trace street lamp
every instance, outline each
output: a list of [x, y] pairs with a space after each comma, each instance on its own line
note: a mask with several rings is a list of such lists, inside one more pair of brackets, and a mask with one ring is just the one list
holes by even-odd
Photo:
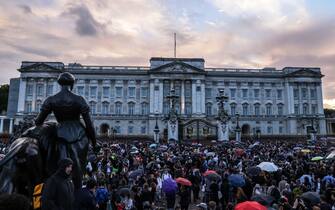
[[236, 117], [237, 124], [235, 129], [236, 133], [236, 141], [239, 142], [241, 141], [241, 129], [239, 123], [239, 116], [240, 116], [237, 112]]
[[155, 136], [155, 143], [157, 143], [158, 145], [159, 141], [159, 130], [160, 132], [158, 125], [158, 114], [159, 116], [158, 111], [156, 111], [155, 116], [156, 123], [155, 126], [154, 130]]
[[258, 141], [260, 141], [261, 133], [261, 132], [258, 128], [256, 131], [256, 136]]

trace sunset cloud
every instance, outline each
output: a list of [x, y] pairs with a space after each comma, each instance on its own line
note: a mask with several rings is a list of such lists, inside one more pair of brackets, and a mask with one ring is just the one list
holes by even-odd
[[96, 65], [147, 65], [151, 56], [173, 56], [173, 33], [177, 32], [177, 56], [182, 57], [203, 57], [206, 61], [206, 66], [211, 67], [263, 68], [267, 66], [282, 68], [286, 66], [312, 66], [320, 67], [324, 75], [323, 82], [325, 105], [335, 105], [335, 73], [335, 16], [335, 4], [330, 1], [318, 1], [318, 5], [312, 0], [253, 0], [236, 0], [232, 1], [218, 0], [108, 0], [81, 0], [77, 1], [63, 0], [35, 0], [31, 1], [18, 0], [14, 1], [1, 1], [0, 6], [0, 58], [1, 67], [0, 83], [8, 83], [10, 77], [16, 77], [20, 74], [16, 71], [22, 60], [61, 61], [65, 63], [74, 62]]

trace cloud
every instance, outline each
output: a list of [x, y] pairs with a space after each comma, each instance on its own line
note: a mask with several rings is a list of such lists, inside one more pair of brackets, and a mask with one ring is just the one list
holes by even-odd
[[75, 29], [78, 34], [82, 36], [95, 36], [102, 32], [104, 30], [104, 26], [101, 24], [96, 20], [95, 20], [90, 11], [86, 6], [81, 4], [82, 5], [71, 5], [64, 14], [71, 16], [75, 16], [76, 18]]
[[30, 6], [26, 5], [18, 5], [19, 9], [20, 7], [24, 13], [28, 14], [32, 14], [32, 10]]

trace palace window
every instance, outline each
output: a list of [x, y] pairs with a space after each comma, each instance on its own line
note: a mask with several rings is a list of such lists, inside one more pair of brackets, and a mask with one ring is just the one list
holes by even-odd
[[307, 99], [307, 89], [306, 88], [302, 88], [302, 97], [303, 99]]
[[48, 84], [47, 87], [47, 96], [51, 96], [53, 93], [53, 84]]
[[36, 103], [35, 112], [40, 112], [41, 110], [42, 103], [41, 100], [37, 100]]
[[116, 97], [121, 98], [123, 94], [122, 95], [123, 89], [122, 87], [115, 87]]
[[37, 87], [37, 96], [43, 96], [43, 92], [44, 86], [43, 84], [38, 84]]
[[143, 98], [147, 98], [148, 96], [148, 87], [141, 87], [141, 97]]
[[96, 98], [97, 96], [97, 87], [95, 86], [91, 86], [90, 89], [90, 97], [92, 98]]
[[128, 97], [132, 97], [131, 98], [135, 97], [135, 87], [128, 87]]
[[25, 106], [25, 112], [29, 112], [28, 113], [32, 112], [32, 102], [30, 101], [26, 101]]
[[211, 103], [207, 103], [206, 106], [206, 114], [207, 116], [211, 116], [212, 114], [212, 104]]
[[135, 127], [131, 126], [128, 126], [128, 134], [133, 134], [133, 128]]
[[205, 94], [206, 98], [212, 98], [212, 89], [210, 88], [206, 88], [205, 90]]
[[248, 89], [242, 89], [242, 96], [245, 100], [248, 96]]
[[297, 100], [299, 99], [299, 89], [294, 89], [294, 99]]
[[32, 96], [33, 92], [33, 85], [32, 84], [28, 84], [27, 87], [26, 92], [27, 96]]
[[89, 103], [90, 109], [92, 114], [96, 114], [96, 102], [93, 102], [93, 101]]
[[108, 87], [103, 87], [103, 97], [105, 98], [109, 98], [110, 92], [110, 88]]
[[284, 92], [280, 89], [278, 89], [277, 92], [277, 99], [281, 100], [282, 98], [282, 92]]
[[311, 99], [316, 99], [316, 90], [315, 89], [311, 89], [310, 92]]
[[192, 104], [190, 102], [186, 102], [188, 103], [185, 103], [185, 114], [187, 115], [191, 115], [192, 113]]
[[312, 104], [311, 108], [312, 110], [312, 114], [316, 114], [317, 112], [317, 105], [316, 104]]
[[128, 114], [130, 115], [134, 115], [135, 109], [135, 103], [131, 102], [129, 103], [128, 104]]
[[143, 115], [147, 115], [148, 113], [148, 103], [144, 102], [141, 104], [141, 114]]
[[170, 107], [169, 106], [169, 102], [164, 102], [163, 105], [163, 112], [164, 114], [168, 114]]
[[309, 114], [308, 109], [308, 104], [304, 103], [306, 104], [303, 104], [303, 114], [305, 115]]
[[266, 115], [268, 116], [272, 115], [272, 104], [267, 104], [266, 107]]
[[245, 102], [242, 106], [242, 111], [243, 115], [248, 115], [248, 109], [249, 105], [246, 103]]
[[281, 115], [279, 116], [283, 115], [283, 104], [278, 104], [278, 108], [277, 106], [278, 110], [278, 115]]
[[77, 89], [77, 94], [83, 96], [84, 96], [84, 86], [78, 86]]
[[236, 115], [236, 104], [234, 103], [233, 102], [230, 106], [231, 111], [231, 115], [234, 116]]
[[254, 106], [254, 113], [256, 116], [260, 116], [260, 104], [258, 103], [257, 102]]
[[109, 114], [109, 103], [107, 102], [103, 102], [102, 105], [102, 114], [106, 115]]
[[299, 106], [300, 105], [296, 104], [294, 106], [294, 112], [296, 115], [300, 114], [299, 110]]
[[265, 90], [266, 92], [266, 98], [269, 99], [271, 98], [271, 89], [267, 89]]
[[230, 95], [233, 100], [236, 96], [236, 89], [230, 89]]
[[259, 89], [254, 89], [254, 98], [259, 98]]
[[141, 134], [146, 134], [146, 128], [147, 127], [143, 126], [141, 128]]
[[116, 102], [115, 105], [115, 114], [117, 115], [121, 115], [122, 111], [122, 103], [120, 102]]

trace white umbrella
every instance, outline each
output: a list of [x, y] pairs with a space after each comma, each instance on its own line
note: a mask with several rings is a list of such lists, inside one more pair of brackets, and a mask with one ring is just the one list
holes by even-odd
[[262, 169], [261, 170], [269, 172], [274, 172], [278, 170], [279, 169], [278, 166], [277, 167], [274, 163], [270, 162], [263, 162], [259, 164], [258, 167]]
[[335, 156], [335, 150], [331, 152], [326, 158], [327, 159], [333, 159]]

